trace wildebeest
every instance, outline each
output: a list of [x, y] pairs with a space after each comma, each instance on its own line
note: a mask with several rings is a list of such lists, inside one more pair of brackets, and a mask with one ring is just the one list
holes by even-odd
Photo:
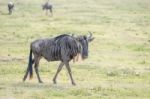
[[46, 10], [46, 15], [48, 15], [48, 9], [50, 12], [52, 17], [53, 15], [53, 5], [48, 1], [46, 2], [42, 5], [42, 9], [45, 10]]
[[11, 15], [14, 7], [14, 3], [12, 2], [8, 2], [8, 7], [9, 15]]
[[[38, 66], [39, 68], [39, 62], [42, 57], [43, 57], [48, 61], [61, 61], [56, 73], [53, 79], [53, 83], [55, 84], [56, 83], [56, 79], [58, 74], [61, 70], [63, 66], [64, 65], [65, 65], [68, 71], [72, 84], [75, 85], [75, 83], [72, 76], [71, 69], [69, 63], [69, 61], [73, 59], [79, 54], [80, 54], [83, 59], [87, 58], [88, 56], [88, 43], [94, 39], [91, 33], [90, 36], [82, 35], [75, 37], [70, 35], [64, 34], [59, 36], [58, 36], [54, 38], [39, 39], [32, 42], [30, 46], [30, 50], [29, 61], [27, 69], [23, 79], [24, 82], [26, 79], [28, 74], [30, 74], [30, 78], [32, 78], [33, 74], [33, 72], [32, 65], [35, 64], [34, 66], [35, 70], [39, 83], [42, 83], [42, 81], [39, 75]], [[32, 52], [34, 56], [33, 60], [32, 58]]]

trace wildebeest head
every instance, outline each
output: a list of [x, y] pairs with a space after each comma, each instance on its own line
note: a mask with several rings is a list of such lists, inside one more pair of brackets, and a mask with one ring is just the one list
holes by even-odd
[[89, 36], [85, 35], [78, 36], [77, 39], [80, 43], [82, 46], [82, 58], [84, 59], [88, 57], [88, 43], [92, 41], [93, 39], [94, 41], [94, 37], [92, 37], [92, 33], [90, 32], [89, 31], [90, 35]]

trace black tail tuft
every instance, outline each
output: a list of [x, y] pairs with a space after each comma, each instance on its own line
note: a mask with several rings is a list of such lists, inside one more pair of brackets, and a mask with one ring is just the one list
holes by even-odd
[[33, 76], [33, 72], [32, 63], [33, 63], [32, 56], [32, 49], [30, 49], [29, 61], [28, 65], [30, 77], [31, 80]]

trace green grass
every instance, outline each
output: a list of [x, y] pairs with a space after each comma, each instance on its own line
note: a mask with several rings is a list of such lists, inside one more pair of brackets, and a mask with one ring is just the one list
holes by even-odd
[[[7, 6], [7, 1], [1, 0], [0, 3], [0, 99], [61, 99], [78, 99], [76, 98], [86, 99], [149, 99], [150, 95], [150, 57], [150, 17], [150, 4], [149, 0], [77, 0], [53, 0], [54, 8], [54, 16], [52, 17], [46, 16], [40, 7], [44, 0], [15, 0], [15, 9], [12, 15], [8, 15]], [[58, 84], [56, 85], [52, 84], [52, 79], [56, 71], [59, 62], [47, 62], [43, 59], [40, 64], [40, 75], [45, 84], [38, 84], [35, 72], [33, 80], [28, 80], [23, 83], [22, 79], [28, 64], [28, 59], [30, 42], [36, 39], [54, 37], [60, 34], [66, 33], [86, 34], [90, 31], [93, 32], [95, 39], [90, 45], [89, 54], [89, 59], [75, 63], [71, 62], [71, 66], [74, 78], [78, 86], [72, 86], [67, 72], [65, 67], [60, 73], [57, 80]]]

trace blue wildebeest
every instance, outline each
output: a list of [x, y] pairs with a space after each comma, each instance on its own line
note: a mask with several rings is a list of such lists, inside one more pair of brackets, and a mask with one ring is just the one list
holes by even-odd
[[52, 17], [53, 15], [53, 8], [52, 4], [48, 1], [42, 5], [42, 9], [45, 10], [46, 10], [46, 15], [48, 15], [48, 9], [50, 12]]
[[[42, 83], [42, 81], [39, 75], [38, 66], [39, 68], [39, 62], [42, 57], [43, 57], [48, 61], [61, 61], [56, 73], [53, 79], [53, 83], [55, 84], [56, 83], [56, 79], [58, 74], [61, 70], [63, 66], [64, 65], [65, 65], [68, 71], [72, 84], [75, 85], [75, 83], [72, 76], [71, 69], [69, 63], [70, 60], [74, 59], [78, 55], [80, 54], [83, 59], [87, 58], [88, 56], [88, 43], [94, 39], [92, 36], [92, 34], [90, 34], [90, 36], [83, 35], [79, 36], [76, 37], [65, 34], [63, 35], [61, 35], [54, 38], [40, 39], [33, 41], [30, 46], [30, 50], [29, 61], [27, 69], [23, 79], [24, 82], [26, 80], [28, 73], [32, 79], [33, 73], [32, 65], [35, 64], [34, 67], [39, 83]], [[32, 52], [34, 56], [33, 60], [32, 58]]]
[[9, 15], [11, 15], [14, 7], [14, 3], [12, 2], [8, 2], [8, 7]]

